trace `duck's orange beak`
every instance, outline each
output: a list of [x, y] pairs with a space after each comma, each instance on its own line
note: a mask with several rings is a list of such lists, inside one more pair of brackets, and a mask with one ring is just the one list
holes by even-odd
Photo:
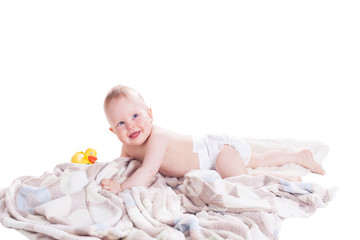
[[95, 161], [97, 160], [97, 157], [93, 156], [88, 156], [88, 159], [92, 164], [96, 162]]

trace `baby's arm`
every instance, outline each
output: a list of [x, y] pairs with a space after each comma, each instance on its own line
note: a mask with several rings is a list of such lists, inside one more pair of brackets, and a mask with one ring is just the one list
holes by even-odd
[[[121, 184], [113, 180], [107, 179], [103, 179], [100, 183], [103, 189], [116, 193], [122, 192], [123, 190]], [[122, 146], [121, 157], [131, 157], [127, 153], [124, 146]]]
[[148, 186], [153, 178], [159, 170], [165, 154], [167, 148], [168, 142], [168, 138], [164, 134], [160, 134], [152, 133], [151, 137], [147, 140], [149, 141], [147, 145], [146, 150], [145, 156], [142, 165], [133, 173], [134, 174], [121, 184], [118, 183], [112, 180], [105, 179], [101, 181], [102, 188], [112, 192], [117, 193], [135, 186]]
[[122, 189], [121, 184], [120, 184], [117, 182], [113, 180], [107, 179], [103, 179], [100, 183], [103, 189], [116, 193], [118, 193], [122, 191]]

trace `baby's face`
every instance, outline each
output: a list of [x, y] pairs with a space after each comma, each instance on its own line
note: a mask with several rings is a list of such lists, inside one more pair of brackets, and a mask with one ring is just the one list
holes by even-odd
[[108, 107], [105, 112], [108, 120], [111, 126], [111, 130], [115, 133], [121, 142], [126, 145], [141, 145], [147, 140], [150, 135], [152, 128], [152, 114], [151, 109], [147, 108], [144, 102], [139, 97], [135, 96], [131, 96], [127, 97], [120, 97], [112, 99], [109, 103]]

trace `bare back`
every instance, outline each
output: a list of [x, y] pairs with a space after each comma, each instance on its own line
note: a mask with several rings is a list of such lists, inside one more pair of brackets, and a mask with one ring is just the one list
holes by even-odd
[[148, 143], [151, 139], [154, 134], [160, 134], [166, 137], [167, 141], [167, 147], [160, 166], [159, 172], [165, 175], [175, 177], [182, 177], [188, 172], [193, 169], [199, 169], [199, 159], [197, 154], [193, 152], [193, 144], [192, 137], [187, 135], [178, 134], [159, 127], [154, 125], [152, 130], [153, 132], [145, 143], [139, 146], [123, 146], [123, 153], [125, 153], [124, 157], [125, 156], [133, 157], [138, 160], [143, 161], [145, 157], [145, 155], [149, 150]]

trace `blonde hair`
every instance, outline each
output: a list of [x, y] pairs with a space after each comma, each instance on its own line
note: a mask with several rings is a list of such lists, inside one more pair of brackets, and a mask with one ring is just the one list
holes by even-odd
[[118, 85], [114, 87], [108, 92], [104, 101], [104, 110], [106, 111], [107, 108], [111, 100], [117, 98], [121, 97], [125, 97], [127, 98], [134, 95], [138, 97], [144, 102], [145, 106], [146, 106], [145, 102], [142, 96], [135, 90], [129, 87], [122, 85]]

